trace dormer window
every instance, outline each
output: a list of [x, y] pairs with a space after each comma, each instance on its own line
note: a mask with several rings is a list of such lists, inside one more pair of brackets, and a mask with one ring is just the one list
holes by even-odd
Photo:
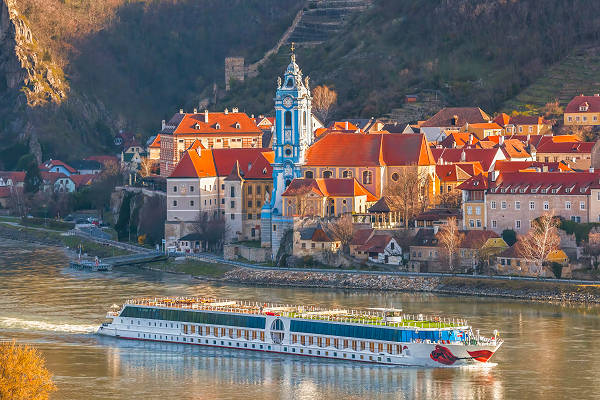
[[215, 124], [215, 129], [217, 129], [217, 130], [221, 129], [220, 124], [218, 123]]
[[580, 105], [579, 109], [580, 110], [578, 111], [587, 112], [589, 108], [589, 104], [586, 102], [584, 102], [584, 103]]
[[194, 126], [194, 129], [199, 130], [200, 128], [200, 126], [197, 122]]
[[236, 129], [240, 129], [241, 127], [240, 123], [238, 122], [236, 122], [235, 127]]

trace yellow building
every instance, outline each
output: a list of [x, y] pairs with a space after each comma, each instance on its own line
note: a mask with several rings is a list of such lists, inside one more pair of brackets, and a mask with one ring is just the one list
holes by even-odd
[[596, 94], [592, 96], [586, 96], [582, 95], [574, 97], [569, 103], [565, 109], [564, 116], [564, 125], [572, 126], [579, 125], [600, 125], [600, 94]]

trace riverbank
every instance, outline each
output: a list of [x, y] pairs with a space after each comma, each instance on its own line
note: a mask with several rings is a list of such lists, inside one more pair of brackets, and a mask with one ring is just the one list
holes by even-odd
[[229, 283], [263, 286], [275, 286], [346, 289], [359, 290], [412, 292], [423, 292], [440, 294], [485, 297], [500, 297], [524, 300], [560, 302], [600, 303], [600, 287], [593, 285], [580, 285], [565, 283], [508, 280], [480, 279], [453, 277], [393, 276], [387, 275], [330, 273], [265, 270], [254, 270], [247, 268], [236, 268], [225, 273], [219, 281]]

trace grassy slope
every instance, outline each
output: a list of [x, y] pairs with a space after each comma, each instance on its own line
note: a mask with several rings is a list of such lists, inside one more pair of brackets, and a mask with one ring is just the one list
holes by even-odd
[[[598, 39], [597, 20], [588, 17], [600, 13], [600, 2], [590, 2], [583, 0], [523, 0], [516, 2], [502, 2], [487, 0], [410, 1], [378, 0], [371, 9], [357, 16], [341, 34], [318, 47], [298, 51], [298, 61], [304, 71], [311, 76], [313, 85], [322, 84], [334, 85], [339, 95], [338, 115], [368, 117], [387, 113], [401, 105], [405, 94], [431, 89], [440, 90], [450, 105], [479, 105], [491, 111], [498, 109], [504, 101], [513, 97], [539, 77], [547, 67], [557, 62], [572, 49], [572, 43], [585, 44]], [[280, 75], [288, 62], [283, 51], [266, 65], [260, 76], [247, 82], [230, 95], [223, 103], [236, 104], [254, 94], [252, 105], [267, 113], [271, 110], [275, 76]]]

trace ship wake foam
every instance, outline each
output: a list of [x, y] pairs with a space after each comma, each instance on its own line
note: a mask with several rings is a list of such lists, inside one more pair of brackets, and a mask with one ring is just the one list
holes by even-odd
[[90, 333], [95, 332], [97, 326], [93, 325], [81, 325], [61, 323], [56, 323], [40, 321], [25, 320], [17, 318], [4, 317], [0, 319], [0, 327], [16, 329], [59, 332], [70, 333]]

